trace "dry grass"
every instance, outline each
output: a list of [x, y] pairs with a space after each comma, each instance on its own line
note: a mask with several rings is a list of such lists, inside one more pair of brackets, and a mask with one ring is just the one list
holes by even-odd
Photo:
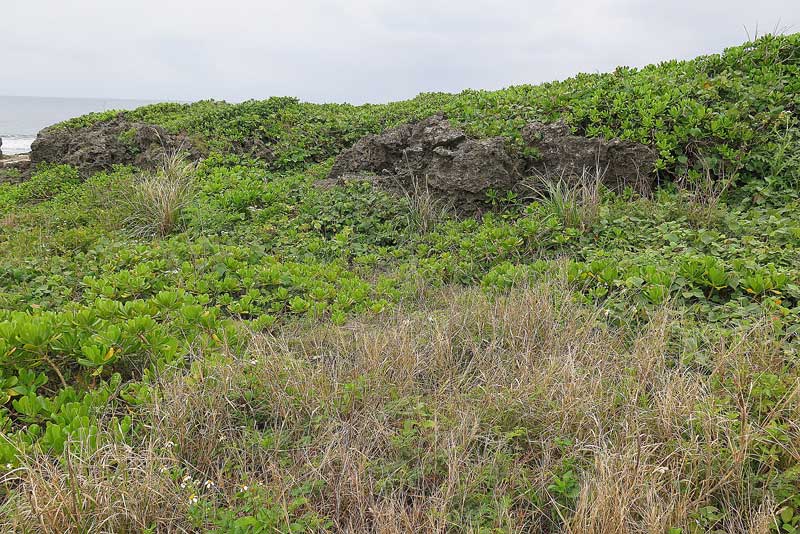
[[718, 169], [712, 169], [710, 164], [704, 163], [702, 172], [698, 178], [693, 180], [687, 177], [679, 181], [681, 191], [686, 200], [685, 206], [688, 221], [697, 227], [707, 226], [720, 216], [720, 206], [723, 196], [736, 181], [738, 174], [738, 169], [734, 169], [733, 172], [727, 172], [723, 163], [720, 164]]
[[[424, 308], [375, 323], [352, 323], [343, 327], [302, 326], [276, 334], [254, 336], [246, 356], [196, 362], [190, 373], [161, 384], [159, 399], [147, 409], [148, 438], [141, 448], [106, 447], [91, 457], [68, 456], [67, 466], [34, 456], [14, 475], [19, 491], [13, 503], [15, 523], [40, 532], [127, 532], [144, 525], [157, 525], [163, 533], [194, 528], [179, 517], [187, 496], [158, 470], [167, 462], [183, 466], [197, 478], [214, 479], [217, 488], [206, 497], [224, 507], [232, 504], [241, 481], [266, 485], [289, 519], [292, 490], [311, 481], [321, 486], [301, 508], [331, 518], [335, 532], [411, 532], [478, 531], [479, 525], [508, 532], [631, 533], [665, 532], [672, 527], [690, 528], [699, 507], [723, 503], [725, 517], [713, 527], [725, 532], [767, 532], [778, 503], [755, 487], [751, 461], [755, 444], [769, 441], [767, 426], [777, 419], [797, 421], [800, 414], [796, 387], [766, 415], [733, 420], [721, 406], [739, 403], [745, 408], [759, 374], [781, 372], [783, 362], [766, 330], [756, 329], [725, 345], [710, 347], [716, 367], [705, 375], [674, 363], [680, 359], [670, 340], [678, 320], [664, 309], [640, 332], [610, 329], [595, 310], [572, 303], [564, 286], [557, 282], [516, 290], [506, 297], [490, 298], [476, 290], [446, 290]], [[553, 477], [563, 474], [568, 464], [578, 481], [573, 499], [560, 494]], [[793, 425], [784, 452], [800, 459], [800, 427]], [[158, 455], [168, 441], [178, 444], [166, 459]]]
[[3, 228], [12, 229], [16, 228], [19, 224], [19, 216], [13, 213], [10, 213], [5, 215], [0, 218], [0, 224]]
[[401, 187], [409, 207], [408, 214], [408, 227], [421, 233], [427, 233], [439, 222], [443, 220], [452, 213], [453, 209], [451, 202], [432, 191], [426, 179], [420, 179], [410, 172], [410, 188]]
[[14, 498], [4, 503], [0, 523], [1, 532], [86, 533], [126, 533], [141, 532], [153, 525], [159, 525], [160, 532], [185, 532], [185, 499], [166, 475], [160, 471], [160, 466], [168, 465], [169, 458], [157, 452], [155, 443], [144, 443], [135, 448], [117, 444], [107, 444], [91, 452], [81, 450], [82, 444], [74, 441], [60, 460], [41, 454], [31, 454], [24, 457], [22, 465], [4, 477], [2, 483], [16, 487]]

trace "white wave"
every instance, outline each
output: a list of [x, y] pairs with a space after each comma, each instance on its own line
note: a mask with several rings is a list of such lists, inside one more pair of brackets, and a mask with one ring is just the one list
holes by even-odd
[[35, 140], [35, 137], [26, 137], [16, 136], [14, 137], [2, 137], [2, 146], [0, 146], [0, 150], [5, 155], [9, 155], [22, 154], [30, 152], [32, 142]]

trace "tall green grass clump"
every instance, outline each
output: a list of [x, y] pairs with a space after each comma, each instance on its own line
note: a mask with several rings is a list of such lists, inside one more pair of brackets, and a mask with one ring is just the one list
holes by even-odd
[[543, 190], [539, 197], [539, 201], [543, 208], [567, 228], [587, 229], [597, 219], [602, 197], [602, 173], [599, 169], [595, 172], [588, 172], [585, 168], [580, 177], [575, 177], [568, 179], [562, 176], [557, 179], [547, 178], [542, 179]]
[[176, 150], [164, 152], [160, 166], [156, 171], [143, 173], [135, 180], [123, 197], [123, 201], [127, 214], [123, 224], [133, 237], [165, 237], [178, 228], [182, 211], [191, 201], [195, 193], [195, 172], [196, 164], [190, 161], [184, 152]]

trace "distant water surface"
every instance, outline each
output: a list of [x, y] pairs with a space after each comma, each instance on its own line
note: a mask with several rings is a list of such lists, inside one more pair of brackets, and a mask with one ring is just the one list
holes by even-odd
[[7, 155], [25, 153], [29, 152], [31, 144], [40, 130], [53, 124], [92, 112], [98, 112], [113, 109], [127, 110], [154, 103], [153, 101], [112, 99], [31, 97], [11, 96], [0, 96], [0, 138], [2, 138], [1, 152]]

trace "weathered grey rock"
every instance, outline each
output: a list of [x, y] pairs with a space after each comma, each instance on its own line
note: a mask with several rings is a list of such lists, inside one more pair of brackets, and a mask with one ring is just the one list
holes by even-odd
[[184, 135], [170, 134], [162, 128], [153, 125], [128, 121], [120, 115], [113, 119], [97, 123], [87, 127], [75, 129], [59, 127], [49, 127], [39, 133], [31, 148], [31, 159], [34, 164], [45, 162], [71, 165], [77, 168], [84, 174], [110, 169], [113, 165], [120, 164], [134, 165], [145, 168], [155, 166], [165, 149], [174, 149], [179, 148], [187, 150], [194, 159], [202, 156], [201, 149]]
[[507, 153], [505, 139], [498, 137], [478, 140], [466, 139], [451, 150], [438, 146], [433, 150], [434, 155], [428, 168], [428, 182], [431, 187], [444, 191], [457, 191], [472, 194], [483, 194], [489, 189], [509, 190], [522, 178], [520, 161]]
[[439, 114], [414, 124], [405, 124], [377, 135], [367, 135], [338, 156], [325, 183], [327, 187], [339, 180], [365, 179], [388, 189], [414, 190], [414, 181], [423, 184], [436, 195], [451, 199], [456, 207], [465, 211], [479, 210], [489, 188], [499, 191], [530, 191], [530, 185], [542, 178], [561, 179], [572, 185], [582, 179], [593, 178], [598, 172], [604, 184], [617, 191], [630, 184], [640, 190], [649, 191], [653, 183], [656, 152], [645, 145], [617, 139], [589, 138], [572, 135], [569, 127], [563, 120], [551, 124], [531, 123], [523, 129], [522, 136], [527, 145], [536, 149], [541, 157], [536, 159], [523, 156], [521, 151], [509, 151], [506, 138], [471, 139], [461, 130], [451, 125], [443, 115]]
[[511, 189], [522, 177], [523, 161], [506, 151], [506, 140], [501, 137], [486, 139], [471, 139], [461, 130], [452, 126], [444, 116], [439, 114], [415, 124], [406, 124], [377, 135], [369, 135], [356, 142], [353, 147], [342, 152], [336, 160], [328, 177], [327, 183], [334, 179], [346, 177], [351, 179], [360, 173], [376, 173], [371, 180], [390, 189], [400, 188], [410, 191], [422, 184], [437, 195], [450, 198], [458, 208], [471, 209], [483, 200], [488, 189]]
[[376, 135], [367, 135], [356, 142], [351, 148], [344, 151], [336, 160], [329, 174], [329, 178], [337, 178], [343, 175], [365, 171], [377, 173], [394, 172], [396, 168], [404, 159], [403, 154], [409, 147], [409, 143], [413, 130], [411, 125], [406, 124], [389, 130], [382, 134]]
[[271, 146], [259, 139], [255, 138], [246, 138], [232, 142], [232, 153], [249, 156], [253, 158], [269, 162], [274, 161], [274, 152]]
[[528, 146], [536, 148], [542, 158], [531, 162], [528, 168], [529, 173], [552, 179], [562, 179], [572, 184], [584, 175], [584, 171], [592, 177], [599, 173], [604, 184], [615, 190], [620, 190], [629, 185], [644, 191], [650, 191], [655, 180], [655, 164], [658, 154], [649, 147], [639, 143], [617, 139], [589, 138], [573, 135], [565, 122], [562, 120], [548, 124], [536, 122], [527, 125], [522, 132], [523, 139]]

